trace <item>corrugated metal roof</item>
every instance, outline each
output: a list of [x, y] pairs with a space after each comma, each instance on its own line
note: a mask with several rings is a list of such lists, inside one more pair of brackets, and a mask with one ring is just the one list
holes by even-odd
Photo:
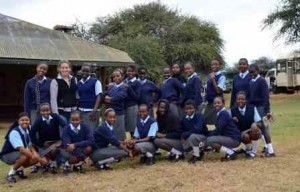
[[64, 60], [88, 62], [94, 62], [98, 64], [113, 63], [135, 63], [125, 52], [109, 47], [74, 37], [68, 34], [43, 27], [24, 21], [0, 14], [0, 58], [7, 59], [18, 59], [41, 60]]

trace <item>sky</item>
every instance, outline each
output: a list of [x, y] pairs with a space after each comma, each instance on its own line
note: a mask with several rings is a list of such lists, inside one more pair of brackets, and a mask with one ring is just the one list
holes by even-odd
[[[226, 63], [230, 65], [234, 63], [238, 62], [239, 58], [245, 57], [250, 61], [258, 58], [264, 56], [274, 59], [283, 56], [296, 49], [297, 45], [288, 46], [284, 44], [284, 40], [274, 41], [274, 37], [276, 33], [276, 28], [270, 29], [262, 30], [262, 21], [271, 11], [275, 10], [280, 0], [161, 0], [161, 2], [174, 9], [178, 9], [183, 14], [194, 15], [201, 19], [215, 23], [220, 31], [221, 36], [225, 43], [223, 54], [225, 58]], [[94, 22], [97, 17], [111, 15], [120, 10], [133, 7], [133, 5], [151, 2], [150, 0], [58, 0], [0, 0], [0, 13], [30, 22], [38, 25], [50, 28], [58, 24], [63, 25], [68, 25], [73, 23], [77, 20], [84, 23], [89, 23]]]

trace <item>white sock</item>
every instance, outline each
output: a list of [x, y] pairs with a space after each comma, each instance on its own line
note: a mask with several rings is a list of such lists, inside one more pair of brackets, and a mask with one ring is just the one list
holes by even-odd
[[251, 143], [247, 144], [245, 146], [245, 151], [251, 151], [252, 145]]
[[192, 147], [193, 149], [193, 156], [199, 157], [200, 150], [199, 147]]
[[69, 162], [67, 160], [65, 163], [65, 166], [70, 166]]
[[83, 161], [81, 161], [76, 164], [73, 165], [77, 166], [81, 166], [83, 163]]
[[256, 154], [257, 152], [258, 144], [258, 140], [252, 140], [252, 153]]
[[235, 152], [233, 150], [228, 148], [224, 146], [221, 146], [220, 151], [224, 152], [229, 155], [231, 155]]
[[178, 150], [174, 148], [172, 148], [170, 152], [176, 155], [183, 155], [181, 154], [183, 153]]
[[153, 157], [153, 154], [149, 153], [151, 152], [146, 152], [146, 157]]
[[273, 154], [274, 152], [273, 147], [271, 143], [268, 143], [267, 145], [267, 149], [269, 154]]
[[49, 161], [51, 167], [57, 167], [57, 162], [55, 161], [51, 161], [50, 159], [50, 163]]
[[115, 158], [113, 157], [109, 157], [111, 158], [108, 158], [97, 162], [100, 164], [108, 163], [116, 161], [115, 160]]
[[15, 171], [12, 167], [11, 169], [8, 173], [8, 175], [15, 175], [16, 171], [16, 169]]
[[264, 147], [267, 148], [267, 144], [264, 136], [262, 134], [261, 138], [264, 144]]

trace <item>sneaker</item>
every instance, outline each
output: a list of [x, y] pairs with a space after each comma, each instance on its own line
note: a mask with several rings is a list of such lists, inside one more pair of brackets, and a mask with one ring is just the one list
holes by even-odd
[[32, 165], [34, 166], [31, 166], [31, 173], [33, 174], [38, 172], [39, 168], [40, 167], [36, 165]]
[[241, 148], [237, 150], [234, 152], [237, 154], [245, 154], [247, 152], [243, 149]]
[[138, 163], [142, 164], [145, 164], [147, 160], [147, 157], [144, 155], [140, 157], [140, 162]]
[[234, 153], [232, 155], [226, 154], [223, 158], [222, 156], [221, 161], [226, 161], [235, 160], [237, 155]]
[[74, 165], [73, 168], [73, 172], [81, 173], [85, 173], [84, 172], [82, 165]]
[[175, 155], [175, 157], [174, 161], [177, 162], [185, 159], [184, 154], [180, 154], [182, 155]]
[[16, 171], [15, 175], [16, 175], [21, 179], [25, 179], [29, 178], [25, 175], [23, 170], [19, 170], [17, 171]]
[[250, 160], [255, 158], [256, 156], [256, 154], [252, 152], [247, 153], [245, 154], [246, 158]]
[[50, 173], [54, 174], [58, 173], [58, 168], [55, 166], [50, 166], [49, 170], [50, 172]]
[[155, 164], [155, 158], [153, 157], [146, 157], [146, 165], [151, 165]]
[[70, 172], [71, 167], [68, 165], [64, 165], [63, 168], [63, 173], [67, 174], [68, 173]]
[[42, 167], [42, 173], [44, 173], [48, 172], [50, 168], [50, 164], [47, 165], [43, 166]]
[[267, 152], [262, 155], [261, 156], [261, 157], [266, 158], [276, 157], [276, 154], [274, 153], [269, 153]]
[[160, 151], [156, 151], [154, 155], [157, 156], [161, 156], [162, 155]]
[[8, 175], [6, 179], [7, 182], [12, 183], [16, 183], [16, 179], [15, 179], [14, 175]]
[[176, 156], [175, 154], [171, 153], [166, 157], [166, 160], [172, 161], [175, 160]]
[[105, 163], [104, 166], [104, 170], [113, 170], [110, 166], [109, 164]]
[[191, 159], [188, 160], [188, 163], [191, 164], [195, 164], [197, 160], [198, 161], [201, 161], [201, 158], [193, 155], [191, 158]]
[[95, 163], [94, 164], [97, 170], [111, 170], [113, 169], [109, 166], [110, 165], [105, 163], [101, 164], [97, 162]]

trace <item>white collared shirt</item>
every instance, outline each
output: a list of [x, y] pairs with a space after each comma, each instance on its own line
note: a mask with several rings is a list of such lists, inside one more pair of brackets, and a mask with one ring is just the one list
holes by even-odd
[[121, 83], [117, 84], [115, 82], [114, 86], [118, 88], [124, 84], [122, 81]]
[[243, 80], [247, 75], [249, 72], [248, 70], [243, 73], [241, 72], [240, 71], [239, 75]]
[[197, 76], [197, 73], [195, 71], [193, 74], [188, 77], [188, 80], [194, 77], [195, 76]]
[[42, 116], [42, 119], [43, 121], [52, 120], [53, 118], [50, 114], [48, 119]]
[[220, 112], [224, 111], [225, 110], [227, 109], [224, 107], [219, 111], [217, 112], [217, 116], [219, 116]]
[[37, 81], [39, 83], [43, 83], [43, 81], [47, 80], [47, 77], [45, 76], [44, 75], [42, 79]]
[[168, 80], [172, 78], [173, 77], [169, 77], [168, 79], [163, 80], [163, 84], [165, 84]]
[[242, 108], [238, 107], [239, 110], [242, 115], [244, 116], [246, 111], [246, 105]]
[[140, 120], [142, 124], [146, 124], [150, 117], [149, 114], [144, 120], [142, 119]]
[[250, 81], [255, 82], [260, 78], [260, 77], [259, 73], [255, 79], [251, 78], [253, 79]]
[[188, 119], [193, 119], [193, 118], [195, 114], [194, 112], [191, 116], [188, 115], [187, 114], [185, 118]]
[[111, 125], [106, 121], [105, 122], [106, 124], [111, 131], [113, 130], [113, 126]]
[[[224, 91], [225, 89], [226, 91], [226, 83], [225, 85], [226, 81], [226, 77], [223, 75], [218, 79], [217, 84], [220, 89]], [[215, 72], [215, 76], [222, 74], [221, 73], [221, 71], [217, 71], [219, 72]]]
[[142, 84], [146, 83], [147, 81], [147, 79], [141, 80], [139, 78], [139, 80], [141, 83]]
[[[19, 147], [24, 147], [22, 138], [21, 137], [21, 136], [18, 131], [14, 130], [12, 130], [9, 135], [9, 140], [14, 149], [17, 149]], [[26, 137], [26, 134], [29, 139], [29, 143], [26, 143], [27, 147], [30, 147], [31, 143], [29, 135], [29, 130], [27, 129], [24, 130], [21, 126], [18, 126], [18, 128], [23, 136]], [[25, 142], [27, 142], [26, 139], [25, 137]]]
[[128, 83], [129, 81], [133, 83], [134, 82], [138, 79], [135, 77], [134, 77], [130, 79], [128, 77], [126, 80]]
[[81, 128], [80, 124], [76, 127], [75, 127], [71, 124], [70, 123], [71, 130], [76, 133], [78, 133], [79, 132]]

